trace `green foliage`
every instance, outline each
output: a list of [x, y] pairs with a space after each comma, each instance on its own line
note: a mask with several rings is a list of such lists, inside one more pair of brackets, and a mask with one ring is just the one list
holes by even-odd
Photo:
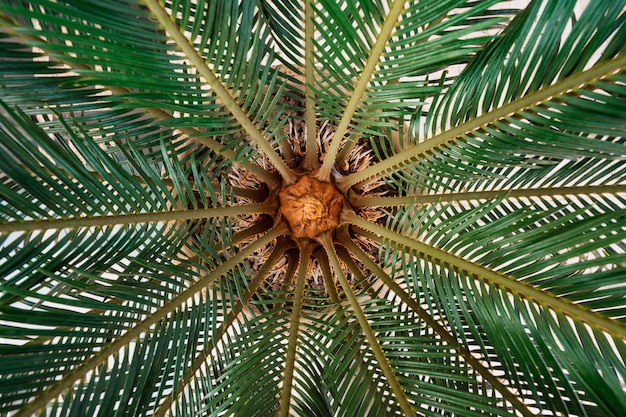
[[[626, 10], [626, 0], [551, 0], [500, 1], [206, 0], [11, 0], [0, 3], [0, 416], [89, 416], [246, 416], [625, 416], [626, 412]], [[337, 229], [310, 239], [295, 239], [279, 213], [278, 192], [303, 174], [334, 184], [346, 200]]]

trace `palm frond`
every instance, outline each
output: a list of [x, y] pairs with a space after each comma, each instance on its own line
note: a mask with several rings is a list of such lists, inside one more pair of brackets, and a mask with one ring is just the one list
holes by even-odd
[[[183, 51], [184, 59], [188, 59], [199, 73], [208, 83], [215, 95], [217, 100], [223, 104], [230, 114], [239, 124], [252, 141], [263, 153], [288, 183], [296, 182], [296, 176], [273, 148], [270, 141], [279, 130], [275, 123], [270, 124], [267, 138], [264, 133], [256, 127], [256, 123], [266, 121], [267, 115], [272, 113], [266, 110], [250, 107], [251, 103], [257, 104], [259, 100], [250, 100], [254, 95], [247, 98], [243, 106], [238, 103], [236, 99], [227, 88], [229, 80], [225, 80], [226, 87], [217, 76], [214, 69], [209, 68], [205, 62], [206, 58], [200, 55], [192, 43], [181, 30], [180, 26], [170, 18], [169, 11], [155, 1], [148, 1], [147, 5], [174, 41], [176, 46]], [[246, 12], [250, 8], [243, 8], [242, 23], [246, 24], [252, 17]], [[269, 85], [273, 90], [273, 82], [267, 80], [267, 72], [261, 78], [261, 85]], [[249, 91], [263, 91], [260, 85], [255, 89], [245, 88]], [[255, 113], [259, 115], [252, 120], [247, 113]], [[232, 43], [228, 43], [227, 54], [231, 53]], [[220, 23], [228, 28], [228, 20]], [[237, 46], [242, 45], [246, 49], [245, 42], [239, 42]], [[263, 104], [273, 103], [271, 100], [265, 100]], [[233, 70], [229, 76], [237, 76]], [[215, 50], [223, 50], [220, 45]], [[281, 94], [277, 91], [276, 98]], [[220, 61], [215, 64], [219, 67]], [[223, 39], [232, 39], [232, 37]]]
[[375, 334], [359, 301], [346, 278], [329, 235], [325, 235], [321, 237], [321, 242], [328, 256], [341, 287], [353, 310], [363, 333], [375, 358], [379, 368], [385, 377], [390, 388], [403, 413], [411, 415], [412, 408], [408, 400], [407, 396], [395, 371], [391, 366], [380, 343]]
[[[255, 250], [273, 240], [283, 231], [275, 228], [274, 232], [269, 232], [262, 238], [240, 251], [237, 255], [223, 262], [216, 268], [179, 292], [166, 291], [167, 296], [158, 302], [151, 298], [147, 299], [149, 305], [158, 308], [142, 317], [135, 317], [135, 323], [116, 338], [108, 342], [92, 356], [81, 358], [82, 362], [69, 374], [64, 375], [58, 382], [55, 377], [52, 381], [38, 381], [37, 375], [31, 372], [26, 374], [37, 381], [38, 395], [27, 407], [20, 410], [16, 415], [26, 415], [38, 408], [40, 403], [44, 404], [52, 400], [67, 390], [71, 390], [76, 382], [88, 376], [112, 355], [118, 355], [120, 351], [124, 351], [142, 339], [152, 328], [164, 318], [180, 310], [181, 306], [185, 306], [190, 298], [202, 290], [209, 284], [232, 270]], [[161, 338], [161, 343], [165, 344], [164, 348], [172, 354], [176, 352], [169, 350], [169, 339]], [[14, 350], [15, 354], [21, 354], [19, 345]], [[118, 366], [123, 367], [127, 365], [122, 361]], [[60, 354], [72, 354], [71, 350], [67, 352], [61, 352]], [[31, 311], [30, 314], [37, 315], [37, 311]], [[189, 361], [193, 360], [193, 355], [189, 355]], [[100, 312], [105, 312], [109, 309], [103, 308]], [[186, 369], [186, 366], [179, 370], [182, 377], [182, 369]], [[96, 312], [96, 317], [103, 317]], [[97, 337], [103, 337], [98, 332]], [[31, 331], [27, 330], [27, 334]], [[46, 388], [45, 392], [42, 388]]]
[[[618, 109], [623, 106], [622, 76], [621, 70], [624, 66], [624, 57], [616, 52], [593, 61], [589, 56], [584, 70], [572, 73], [567, 72], [550, 83], [539, 84], [537, 89], [501, 105], [455, 126], [445, 132], [426, 139], [408, 149], [392, 155], [383, 153], [382, 149], [377, 152], [384, 159], [381, 163], [339, 181], [343, 187], [374, 177], [391, 174], [396, 175], [395, 187], [400, 187], [406, 176], [417, 176], [421, 179], [419, 189], [458, 189], [467, 185], [458, 182], [461, 177], [477, 182], [486, 176], [491, 183], [494, 177], [507, 177], [536, 174], [545, 164], [548, 170], [562, 161], [573, 158], [598, 157], [621, 160], [625, 149], [618, 139], [624, 133]], [[598, 114], [602, 121], [602, 127], [595, 123], [581, 122], [581, 114]], [[614, 29], [621, 16], [606, 16], [603, 25]], [[457, 96], [449, 90], [444, 94], [444, 100]], [[509, 83], [515, 86], [519, 79], [512, 78]], [[536, 78], [542, 79], [542, 73], [534, 72]], [[475, 152], [480, 145], [481, 153]], [[520, 79], [524, 75], [515, 73]], [[450, 167], [456, 168], [452, 173]]]
[[[499, 21], [497, 10], [487, 10], [496, 2], [488, 1], [465, 10], [465, 1], [440, 1], [436, 7], [426, 7], [418, 3], [405, 6], [402, 2], [395, 3], [397, 10], [390, 6], [387, 13], [380, 7], [363, 7], [363, 11], [350, 10], [351, 5], [323, 4], [327, 9], [319, 10], [327, 23], [319, 29], [322, 34], [322, 41], [316, 50], [324, 72], [317, 76], [322, 81], [317, 94], [324, 117], [336, 121], [338, 126], [331, 146], [328, 160], [332, 160], [342, 138], [350, 127], [350, 140], [352, 144], [362, 137], [385, 142], [399, 150], [404, 137], [396, 137], [395, 142], [385, 138], [394, 129], [399, 129], [413, 114], [420, 112], [425, 100], [438, 92], [447, 77], [444, 72], [439, 80], [432, 75], [435, 71], [447, 65], [465, 63], [483, 42], [489, 40], [488, 36], [477, 36], [463, 41], [461, 48], [459, 39], [492, 27]], [[355, 14], [370, 13], [372, 15], [350, 21], [342, 13]], [[450, 48], [448, 53], [432, 54], [432, 50]], [[345, 44], [341, 39], [351, 39], [354, 44]], [[345, 106], [347, 111], [342, 113], [335, 109]], [[348, 154], [344, 152], [341, 159], [346, 160]]]
[[[399, 297], [406, 306], [416, 314], [419, 318], [434, 333], [429, 337], [433, 338], [432, 343], [444, 343], [451, 349], [458, 353], [460, 363], [465, 363], [475, 371], [479, 373], [484, 380], [491, 388], [492, 392], [488, 389], [482, 392], [484, 396], [487, 392], [491, 398], [499, 395], [506, 401], [519, 413], [523, 415], [533, 415], [528, 406], [524, 404], [487, 368], [479, 361], [443, 326], [427, 311], [418, 304], [411, 288], [407, 289], [397, 282], [378, 265], [370, 259], [368, 255], [350, 238], [340, 239], [341, 244], [346, 246], [369, 270], [372, 276], [377, 278], [385, 285], [381, 287], [380, 295], [395, 302]], [[385, 287], [393, 293], [386, 292]]]
[[297, 73], [302, 69], [294, 63], [304, 62], [304, 43], [301, 36], [304, 31], [304, 9], [301, 3], [293, 0], [262, 0], [259, 7], [264, 19], [271, 30], [273, 40], [277, 46], [275, 58], [281, 61], [281, 63]]
[[[228, 110], [224, 106], [223, 99], [212, 93], [204, 91], [197, 69], [186, 60], [177, 49], [180, 45], [170, 42], [162, 26], [148, 18], [144, 6], [138, 2], [121, 3], [113, 1], [93, 6], [90, 2], [71, 5], [61, 5], [54, 2], [41, 3], [36, 10], [5, 6], [1, 9], [6, 16], [0, 22], [6, 28], [35, 48], [40, 49], [59, 63], [64, 63], [81, 76], [73, 79], [73, 90], [103, 86], [123, 101], [115, 107], [119, 109], [146, 108], [163, 126], [179, 129], [216, 152], [224, 153], [224, 139], [231, 151], [226, 153], [230, 159], [238, 161], [252, 149], [239, 139], [241, 128]], [[16, 20], [27, 22], [28, 28], [15, 29]], [[278, 120], [274, 119], [268, 129], [276, 134]], [[251, 168], [266, 179], [272, 178], [257, 168]], [[275, 114], [259, 108], [258, 115], [270, 115]], [[255, 79], [268, 77], [269, 68], [265, 68], [265, 77], [255, 73]], [[38, 29], [39, 21], [46, 21], [46, 27]], [[265, 100], [261, 104], [268, 107], [273, 101]], [[128, 20], [133, 23], [125, 26], [119, 22]], [[153, 55], [162, 57], [158, 60], [147, 58]], [[259, 86], [255, 86], [255, 91], [261, 91]], [[126, 10], [120, 14], [115, 10]], [[221, 138], [216, 141], [211, 136]], [[258, 99], [253, 102], [258, 106]]]
[[[445, 317], [447, 325], [469, 350], [475, 350], [479, 347], [483, 360], [489, 360], [494, 353], [505, 368], [509, 381], [521, 391], [530, 391], [541, 408], [558, 410], [561, 406], [537, 400], [555, 389], [555, 384], [542, 394], [536, 391], [529, 379], [541, 379], [547, 370], [542, 361], [523, 371], [526, 379], [516, 381], [517, 368], [527, 366], [539, 360], [530, 356], [536, 351], [553, 352], [546, 360], [552, 363], [558, 363], [559, 369], [568, 369], [567, 379], [555, 373], [554, 378], [571, 385], [570, 392], [577, 392], [577, 397], [587, 395], [610, 415], [619, 415], [622, 404], [615, 402], [614, 395], [621, 390], [621, 380], [625, 371], [613, 348], [608, 348], [613, 344], [623, 345], [624, 326], [616, 321], [603, 319], [576, 304], [564, 305], [562, 299], [555, 295], [546, 297], [552, 291], [543, 286], [541, 293], [529, 287], [524, 289], [519, 286], [520, 280], [509, 278], [500, 280], [485, 270], [477, 272], [478, 263], [470, 263], [450, 257], [445, 253], [404, 237], [395, 236], [390, 240], [406, 245], [406, 249], [391, 255], [389, 265], [402, 273], [406, 285], [415, 290], [429, 307], [430, 314]], [[586, 324], [599, 339], [597, 348], [571, 338]], [[591, 387], [586, 379], [604, 374], [601, 363], [608, 363], [613, 377], [603, 380], [602, 386]], [[516, 322], [504, 331], [498, 316], [512, 320], [515, 315]], [[474, 211], [463, 220], [473, 224], [481, 215], [481, 211]], [[432, 219], [421, 219], [412, 226], [432, 224]], [[514, 344], [516, 352], [513, 357], [501, 358], [498, 355], [507, 355]], [[578, 361], [586, 358], [585, 366], [569, 371], [568, 366], [578, 367]], [[385, 237], [385, 228], [368, 227]], [[438, 217], [443, 210], [427, 210]], [[448, 225], [452, 231], [459, 225], [453, 223]], [[566, 407], [579, 407], [576, 402]], [[618, 285], [614, 292], [622, 293]], [[541, 335], [544, 331], [555, 336]], [[567, 398], [561, 398], [560, 402], [567, 403]], [[569, 343], [566, 349], [562, 347], [562, 343]], [[524, 338], [528, 331], [533, 336]], [[595, 294], [589, 298], [597, 301]], [[516, 340], [511, 338], [517, 331]], [[615, 303], [608, 301], [613, 309]], [[621, 319], [619, 309], [616, 317]], [[546, 319], [555, 317], [554, 322]], [[587, 238], [583, 235], [578, 240]], [[570, 279], [569, 284], [576, 284]]]
[[[456, 125], [524, 96], [616, 56], [624, 50], [619, 41], [620, 21], [624, 18], [623, 9], [626, 4], [622, 1], [609, 2], [600, 10], [594, 7], [587, 7], [577, 17], [574, 13], [577, 1], [569, 0], [552, 4], [535, 1], [522, 13], [517, 16], [500, 36], [483, 49], [451, 86], [437, 113], [448, 116], [450, 120], [441, 120], [439, 125]], [[611, 43], [600, 56], [596, 53], [602, 44]], [[560, 34], [565, 33], [569, 34], [562, 38]], [[509, 56], [516, 56], [512, 61]]]
[[[619, 289], [623, 280], [625, 225], [623, 216], [625, 200], [620, 194], [599, 195], [589, 195], [558, 197], [545, 196], [531, 199], [511, 199], [459, 204], [434, 205], [419, 212], [409, 210], [415, 219], [414, 230], [404, 230], [411, 235], [419, 235], [422, 241], [475, 262], [515, 277], [556, 295], [563, 297], [620, 321], [624, 319], [623, 302]], [[497, 229], [500, 235], [496, 240], [486, 232], [491, 229]], [[428, 232], [423, 231], [427, 224]]]
[[[399, 410], [391, 394], [384, 389], [384, 376], [376, 371], [377, 367], [375, 359], [368, 349], [363, 348], [363, 337], [353, 313], [345, 305], [328, 314], [311, 319], [307, 326], [311, 330], [304, 333], [301, 347], [304, 353], [299, 364], [299, 378], [296, 388], [298, 395], [295, 401], [294, 408], [306, 415], [324, 415], [324, 411], [330, 415], [347, 416], [356, 413], [360, 415], [385, 416], [396, 414]], [[309, 397], [317, 401], [306, 401]], [[319, 409], [312, 409], [317, 405]]]

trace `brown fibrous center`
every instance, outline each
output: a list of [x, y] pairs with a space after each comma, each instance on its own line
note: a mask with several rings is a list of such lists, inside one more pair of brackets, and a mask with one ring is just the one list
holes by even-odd
[[326, 214], [326, 209], [324, 205], [321, 201], [314, 197], [304, 196], [299, 204], [302, 208], [302, 217], [313, 220], [322, 219]]
[[296, 183], [289, 186], [280, 191], [279, 195], [280, 203], [280, 211], [289, 224], [293, 236], [297, 238], [313, 238], [323, 232], [334, 229], [339, 223], [339, 215], [344, 204], [344, 198], [333, 185], [322, 182], [305, 175]]

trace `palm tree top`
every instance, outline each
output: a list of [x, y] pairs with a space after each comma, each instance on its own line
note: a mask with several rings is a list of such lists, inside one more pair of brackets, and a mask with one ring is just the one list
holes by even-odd
[[626, 122], [626, 0], [560, 1], [440, 0], [185, 0], [9, 1], [0, 3], [0, 412], [8, 416], [276, 416], [626, 416]]

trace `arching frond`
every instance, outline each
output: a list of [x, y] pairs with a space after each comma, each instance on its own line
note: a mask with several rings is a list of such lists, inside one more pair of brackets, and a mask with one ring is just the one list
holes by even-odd
[[[383, 238], [405, 247], [390, 253], [387, 264], [403, 283], [416, 294], [432, 315], [441, 317], [459, 340], [471, 351], [480, 352], [482, 359], [494, 367], [493, 361], [501, 362], [509, 383], [522, 391], [530, 390], [539, 407], [571, 413], [570, 407], [579, 408], [581, 399], [569, 404], [574, 391], [577, 397], [586, 396], [610, 415], [619, 415], [623, 406], [617, 399], [625, 369], [612, 345], [623, 346], [625, 329], [621, 321], [622, 315], [618, 306], [613, 320], [600, 317], [605, 311], [604, 301], [611, 311], [623, 302], [621, 284], [612, 287], [617, 297], [608, 301], [603, 299], [608, 288], [600, 283], [599, 293], [587, 296], [599, 305], [598, 314], [588, 314], [592, 304], [583, 307], [579, 297], [574, 296], [574, 302], [566, 306], [560, 298], [565, 292], [520, 276], [492, 276], [492, 272], [475, 261], [470, 263], [441, 250], [406, 237], [415, 234], [416, 230], [404, 230], [405, 235], [391, 237], [385, 229], [379, 226], [368, 226]], [[558, 385], [550, 387], [530, 380], [542, 380], [548, 370], [542, 358], [549, 353], [546, 362], [558, 364], [558, 371], [550, 373], [556, 384], [568, 384], [568, 393], [556, 403], [542, 400]], [[462, 233], [458, 227], [471, 224], [480, 225], [479, 219], [490, 219], [475, 208], [470, 214], [457, 216], [446, 226], [450, 233]], [[445, 218], [445, 210], [426, 210], [429, 218], [417, 218], [412, 227], [418, 229], [425, 226], [431, 231], [435, 229], [433, 219]], [[577, 284], [581, 284], [578, 295], [589, 294], [574, 274], [555, 279], [575, 293]], [[593, 347], [573, 337], [583, 329], [597, 339], [598, 347]], [[530, 265], [541, 264], [532, 258], [541, 252], [529, 240], [520, 246], [528, 245], [529, 253], [534, 253], [527, 260]], [[476, 248], [486, 251], [495, 245], [477, 243]], [[512, 254], [511, 249], [504, 243], [502, 254]], [[503, 328], [501, 317], [514, 321]], [[523, 380], [518, 380], [516, 374], [525, 367]], [[588, 237], [581, 233], [574, 241], [582, 242]], [[590, 386], [591, 374], [599, 386]], [[559, 274], [554, 261], [550, 271]], [[602, 262], [611, 266], [614, 261], [609, 258]], [[618, 254], [614, 259], [621, 263], [623, 256]], [[577, 268], [584, 268], [584, 262], [576, 262]], [[611, 377], [598, 382], [609, 371]], [[553, 250], [571, 255], [566, 251], [561, 251], [557, 245]], [[623, 268], [619, 268], [609, 275], [619, 274]], [[516, 353], [508, 357], [513, 345]], [[408, 224], [399, 222], [398, 226], [406, 228]], [[522, 282], [534, 285], [522, 288]], [[542, 352], [538, 357], [532, 358], [536, 351]], [[446, 248], [446, 243], [432, 242]], [[365, 222], [357, 221], [358, 225], [365, 226]], [[491, 214], [491, 206], [484, 211]], [[585, 357], [585, 365], [578, 364]], [[543, 393], [537, 387], [545, 389]]]

